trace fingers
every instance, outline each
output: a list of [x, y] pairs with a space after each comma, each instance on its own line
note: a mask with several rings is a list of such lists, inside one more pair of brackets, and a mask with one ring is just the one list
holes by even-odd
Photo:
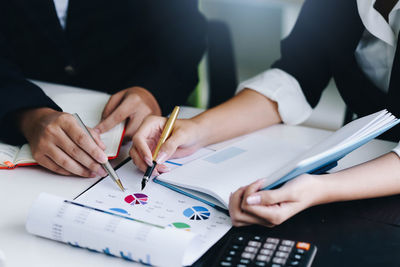
[[[106, 172], [100, 164], [96, 161], [88, 154], [73, 142], [66, 134], [62, 132], [59, 136], [59, 138], [64, 141], [58, 145], [60, 149], [66, 153], [70, 158], [64, 160], [72, 160], [77, 162], [87, 168], [90, 173], [84, 172], [80, 172], [80, 170], [73, 169], [69, 169], [66, 162], [63, 166], [66, 169], [75, 174], [83, 176], [90, 176], [90, 177], [98, 175], [105, 176]], [[72, 168], [71, 164], [68, 165]]]
[[111, 129], [118, 124], [122, 122], [128, 118], [131, 114], [132, 110], [131, 109], [132, 105], [130, 105], [127, 101], [123, 101], [114, 111], [96, 126], [95, 129], [97, 129], [102, 133], [106, 132]]
[[106, 148], [106, 147], [102, 140], [101, 141], [100, 132], [96, 129], [88, 128], [88, 130], [89, 130], [97, 145], [103, 150], [107, 149]]
[[171, 135], [165, 142], [161, 147], [157, 157], [156, 161], [159, 165], [163, 163], [174, 155], [180, 145], [184, 144], [184, 141], [180, 133], [178, 132], [173, 131]]
[[54, 172], [59, 174], [68, 176], [73, 174], [55, 163], [51, 158], [47, 156], [43, 156], [43, 158], [38, 160], [37, 160], [40, 165]]
[[130, 151], [130, 155], [134, 163], [140, 170], [144, 172], [147, 168], [153, 164], [152, 155], [152, 151], [155, 147], [158, 141], [164, 126], [166, 119], [162, 117], [152, 116], [148, 116], [144, 121], [139, 129], [135, 134], [132, 139], [132, 147]]
[[[75, 120], [69, 120], [62, 124], [61, 123], [61, 128], [65, 133], [80, 149], [84, 151], [99, 163], [107, 163], [108, 159], [104, 152], [96, 143], [79, 125]], [[74, 153], [80, 153], [77, 149]], [[66, 146], [62, 146], [64, 150]]]
[[274, 226], [267, 221], [261, 218], [247, 213], [241, 209], [241, 205], [246, 188], [241, 188], [231, 195], [229, 203], [229, 211], [233, 225], [239, 227], [248, 225], [253, 224], [258, 224], [270, 227]]
[[110, 115], [117, 107], [121, 102], [126, 92], [127, 91], [123, 90], [111, 96], [106, 105], [102, 113], [102, 119], [104, 119]]
[[282, 187], [278, 189], [268, 190], [261, 190], [264, 185], [265, 180], [261, 179], [249, 185], [249, 186], [244, 194], [244, 199], [242, 208], [246, 209], [247, 205], [271, 205], [283, 202], [292, 201], [293, 197], [291, 191], [286, 188]]

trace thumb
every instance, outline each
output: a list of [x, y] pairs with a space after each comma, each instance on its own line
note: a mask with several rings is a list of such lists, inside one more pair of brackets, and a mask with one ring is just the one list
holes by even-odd
[[246, 197], [246, 203], [249, 205], [262, 205], [266, 206], [268, 205], [272, 205], [284, 202], [291, 201], [292, 197], [290, 193], [286, 188], [282, 187], [281, 188], [272, 190], [265, 190], [256, 192], [251, 194]]
[[179, 137], [179, 136], [173, 133], [172, 134], [167, 140], [161, 147], [156, 160], [157, 164], [159, 164], [163, 163], [168, 159], [174, 154], [179, 146], [182, 145], [182, 141]]

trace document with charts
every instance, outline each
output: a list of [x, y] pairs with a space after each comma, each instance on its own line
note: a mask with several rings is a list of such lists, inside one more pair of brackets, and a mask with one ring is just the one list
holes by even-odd
[[[227, 214], [194, 199], [175, 192], [165, 187], [150, 181], [144, 191], [140, 191], [140, 186], [143, 175], [130, 161], [117, 170], [118, 174], [127, 190], [123, 193], [108, 176], [103, 179], [74, 200], [70, 201], [47, 195], [42, 195], [34, 205], [27, 222], [27, 229], [30, 233], [70, 244], [70, 245], [108, 254], [132, 261], [159, 266], [168, 266], [191, 265], [198, 259], [231, 228], [231, 221]], [[202, 155], [212, 152], [204, 149], [197, 155]]]

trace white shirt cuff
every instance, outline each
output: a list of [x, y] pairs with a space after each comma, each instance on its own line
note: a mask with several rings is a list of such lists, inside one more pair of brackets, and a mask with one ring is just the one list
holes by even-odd
[[400, 141], [396, 147], [392, 149], [392, 152], [395, 152], [400, 158]]
[[239, 84], [236, 94], [246, 88], [254, 90], [264, 95], [273, 101], [277, 102], [278, 106], [278, 111], [283, 122], [292, 125], [299, 124], [305, 121], [312, 113], [312, 109], [307, 101], [297, 80], [289, 74], [279, 69], [270, 69], [254, 77]]

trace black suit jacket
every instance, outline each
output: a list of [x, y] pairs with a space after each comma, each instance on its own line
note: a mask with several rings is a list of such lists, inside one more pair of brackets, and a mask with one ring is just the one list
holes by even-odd
[[197, 83], [197, 66], [205, 49], [205, 21], [197, 8], [197, 0], [120, 0], [116, 1], [102, 0], [70, 0], [65, 31], [61, 27], [55, 9], [53, 0], [0, 0], [0, 90], [1, 94], [0, 115], [0, 139], [12, 143], [21, 143], [26, 141], [17, 130], [13, 121], [13, 116], [18, 110], [36, 107], [48, 107], [59, 109], [38, 87], [26, 80], [34, 79], [94, 89], [112, 94], [120, 90], [133, 86], [141, 86], [149, 90], [159, 102], [163, 114], [169, 113], [174, 105], [184, 104]]
[[[311, 106], [315, 107], [332, 76], [342, 97], [350, 110], [360, 116], [366, 115], [385, 108], [400, 117], [400, 45], [398, 44], [392, 72], [389, 93], [384, 93], [368, 79], [357, 64], [354, 53], [365, 29], [358, 12], [356, 0], [307, 0], [304, 4], [298, 19], [294, 28], [288, 37], [281, 42], [281, 58], [271, 66], [286, 71], [298, 80], [305, 95]], [[384, 138], [396, 141], [400, 140], [400, 127], [395, 127], [386, 134]]]

